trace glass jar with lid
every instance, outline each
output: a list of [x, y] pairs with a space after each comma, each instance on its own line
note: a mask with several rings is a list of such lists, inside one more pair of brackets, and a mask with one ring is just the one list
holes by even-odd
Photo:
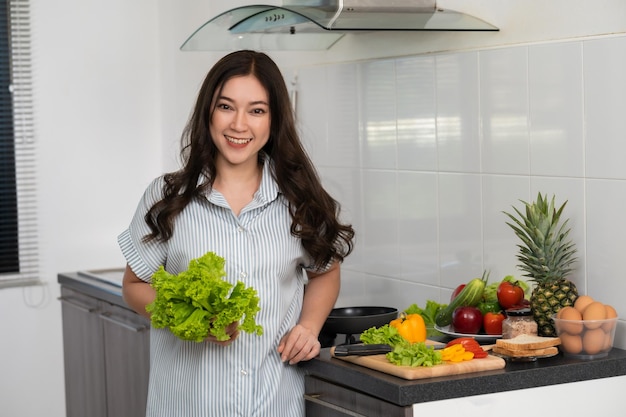
[[530, 308], [520, 308], [518, 309], [509, 309], [505, 311], [506, 317], [502, 324], [502, 339], [508, 339], [513, 338], [521, 334], [537, 335], [537, 324], [532, 315]]

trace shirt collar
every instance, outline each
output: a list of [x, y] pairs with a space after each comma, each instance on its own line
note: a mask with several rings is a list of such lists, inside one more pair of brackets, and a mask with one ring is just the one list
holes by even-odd
[[[262, 206], [275, 200], [281, 192], [273, 176], [274, 168], [274, 162], [267, 154], [261, 153], [260, 157], [263, 165], [260, 185], [258, 190], [254, 195], [252, 203], [252, 207]], [[222, 205], [226, 204], [222, 196], [211, 189], [206, 195], [207, 199], [215, 204]], [[199, 184], [207, 177], [200, 176]]]

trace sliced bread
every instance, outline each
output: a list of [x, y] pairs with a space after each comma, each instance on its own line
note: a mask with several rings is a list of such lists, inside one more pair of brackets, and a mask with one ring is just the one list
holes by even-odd
[[559, 337], [546, 337], [523, 334], [510, 339], [496, 339], [496, 347], [506, 349], [512, 351], [525, 351], [558, 346], [561, 342]]
[[559, 352], [557, 347], [551, 347], [534, 349], [522, 350], [511, 350], [497, 346], [493, 346], [493, 353], [514, 357], [527, 357], [550, 356], [555, 355]]

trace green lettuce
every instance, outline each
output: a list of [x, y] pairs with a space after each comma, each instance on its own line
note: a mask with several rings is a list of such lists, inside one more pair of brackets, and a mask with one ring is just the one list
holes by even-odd
[[221, 341], [228, 340], [229, 336], [224, 329], [233, 322], [239, 322], [238, 329], [248, 333], [263, 334], [263, 328], [255, 322], [256, 313], [260, 311], [258, 294], [254, 288], [245, 286], [240, 280], [234, 285], [222, 279], [226, 274], [224, 268], [225, 260], [211, 251], [201, 257], [190, 261], [188, 269], [176, 275], [168, 273], [162, 265], [153, 275], [151, 284], [156, 292], [156, 299], [145, 307], [150, 314], [153, 328], [169, 328], [172, 333], [183, 340], [202, 342], [209, 334]]
[[398, 329], [387, 324], [385, 324], [379, 327], [372, 327], [362, 332], [359, 339], [365, 344], [386, 344], [393, 347], [410, 344], [407, 340], [399, 334]]
[[431, 367], [443, 363], [441, 352], [440, 350], [436, 350], [431, 346], [427, 346], [424, 342], [420, 342], [401, 346], [396, 346], [393, 351], [386, 354], [386, 358], [392, 363], [399, 366], [424, 367]]

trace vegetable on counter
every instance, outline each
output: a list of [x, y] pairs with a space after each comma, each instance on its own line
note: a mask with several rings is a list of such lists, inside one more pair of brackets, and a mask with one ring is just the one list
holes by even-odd
[[458, 286], [457, 287], [453, 292], [451, 295], [450, 300], [451, 303], [460, 293], [466, 285], [467, 284], [462, 284]]
[[417, 314], [421, 315], [424, 320], [426, 326], [427, 332], [427, 337], [435, 336], [439, 336], [442, 334], [434, 328], [436, 317], [439, 312], [447, 306], [446, 304], [441, 304], [436, 302], [432, 300], [427, 300], [424, 308], [422, 309], [415, 303], [409, 306], [404, 312], [406, 315], [413, 314]]
[[409, 366], [414, 367], [423, 366], [430, 367], [442, 363], [440, 351], [436, 350], [431, 346], [427, 346], [424, 342], [411, 343], [399, 334], [399, 329], [388, 324], [378, 327], [373, 327], [363, 332], [360, 336], [360, 341], [366, 344], [385, 344], [390, 346], [394, 349], [385, 356], [390, 363], [401, 366]]
[[481, 301], [476, 307], [480, 310], [484, 317], [488, 312], [497, 313], [501, 311], [502, 311], [502, 307], [500, 305], [497, 301]]
[[260, 309], [256, 290], [240, 281], [234, 285], [222, 279], [226, 274], [224, 268], [225, 260], [211, 251], [201, 257], [190, 261], [188, 270], [175, 275], [168, 273], [162, 265], [153, 275], [151, 285], [156, 291], [156, 299], [145, 308], [151, 315], [152, 325], [156, 328], [168, 327], [173, 334], [184, 340], [201, 342], [210, 334], [221, 341], [230, 339], [225, 331], [226, 327], [235, 322], [239, 322], [238, 329], [250, 333], [263, 334], [263, 328], [255, 322], [255, 315]]
[[505, 310], [513, 307], [521, 303], [524, 298], [524, 290], [517, 282], [503, 281], [499, 285], [496, 291], [498, 302]]
[[501, 283], [506, 282], [514, 282], [521, 287], [524, 292], [525, 297], [529, 296], [530, 290], [530, 286], [524, 280], [520, 280], [516, 279], [513, 275], [507, 275], [500, 281], [493, 282], [486, 285], [483, 295], [483, 299], [487, 302], [494, 301], [498, 302], [497, 294], [497, 290]]
[[488, 352], [486, 352], [474, 338], [470, 337], [462, 337], [451, 340], [447, 343], [445, 347], [447, 348], [458, 344], [462, 345], [466, 351], [471, 351], [474, 355], [473, 357], [478, 359], [480, 358], [484, 358], [488, 356]]
[[389, 326], [397, 328], [399, 334], [410, 343], [424, 342], [426, 340], [427, 332], [423, 317], [419, 314], [406, 314], [402, 313], [397, 319], [390, 321]]
[[487, 312], [483, 317], [483, 327], [486, 334], [491, 335], [502, 335], [502, 324], [506, 316], [501, 312]]
[[452, 324], [453, 327], [456, 332], [466, 334], [478, 334], [483, 326], [483, 315], [477, 307], [463, 306], [455, 309], [453, 313]]
[[359, 339], [365, 344], [386, 344], [392, 347], [395, 347], [399, 345], [405, 345], [409, 343], [399, 333], [398, 329], [387, 324], [379, 327], [372, 327], [362, 332]]
[[483, 298], [483, 294], [488, 278], [488, 274], [486, 270], [483, 274], [482, 278], [475, 278], [468, 282], [458, 295], [458, 296], [451, 301], [446, 308], [441, 310], [437, 315], [435, 321], [438, 326], [446, 326], [452, 323], [452, 316], [456, 308], [466, 306], [475, 307]]
[[432, 346], [428, 346], [423, 342], [419, 342], [395, 347], [393, 351], [386, 354], [386, 358], [395, 365], [416, 367], [420, 366], [429, 367], [443, 363], [440, 350], [435, 350]]
[[474, 358], [474, 353], [470, 351], [466, 350], [462, 344], [455, 344], [444, 348], [441, 352], [442, 360], [452, 362], [459, 362], [471, 360]]

